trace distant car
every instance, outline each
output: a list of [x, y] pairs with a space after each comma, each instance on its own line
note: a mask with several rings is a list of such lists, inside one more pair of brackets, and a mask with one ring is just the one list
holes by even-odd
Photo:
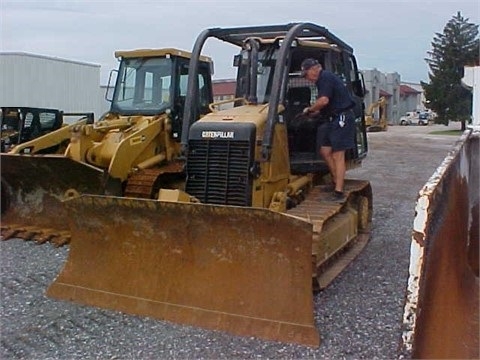
[[400, 119], [400, 125], [404, 126], [411, 125], [412, 123], [412, 122], [410, 118], [405, 116], [402, 116]]
[[418, 117], [418, 125], [428, 125], [429, 119], [429, 114], [425, 112], [421, 113], [420, 113]]

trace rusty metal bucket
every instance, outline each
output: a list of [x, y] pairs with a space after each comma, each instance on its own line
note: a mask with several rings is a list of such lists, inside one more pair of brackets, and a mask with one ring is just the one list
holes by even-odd
[[319, 335], [314, 323], [311, 279], [312, 225], [297, 218], [263, 209], [232, 207], [98, 196], [82, 196], [64, 202], [70, 217], [72, 237], [68, 259], [61, 273], [48, 289], [47, 295], [51, 297], [191, 325], [230, 332], [234, 334], [315, 346], [319, 346]]
[[479, 145], [480, 132], [466, 131], [461, 138], [421, 191], [417, 202], [411, 250], [410, 269], [404, 314], [402, 351], [406, 357], [419, 358], [479, 359], [479, 189], [479, 156], [480, 152]]
[[80, 163], [61, 155], [35, 155], [1, 154], [1, 177], [2, 211], [1, 220], [2, 234], [4, 239], [14, 236], [26, 238], [30, 237], [47, 238], [53, 236], [61, 236], [68, 231], [68, 215], [61, 203], [65, 198], [67, 190], [74, 189], [77, 193], [102, 194], [104, 190], [104, 180], [103, 171], [89, 165]]

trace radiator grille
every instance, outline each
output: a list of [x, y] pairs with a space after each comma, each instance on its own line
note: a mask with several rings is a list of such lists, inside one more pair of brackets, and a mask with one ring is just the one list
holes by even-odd
[[251, 145], [248, 141], [242, 141], [220, 140], [190, 140], [187, 161], [187, 177], [186, 190], [189, 194], [198, 198], [202, 203], [243, 206], [250, 206], [251, 202], [251, 180], [249, 176], [249, 170], [252, 156]]

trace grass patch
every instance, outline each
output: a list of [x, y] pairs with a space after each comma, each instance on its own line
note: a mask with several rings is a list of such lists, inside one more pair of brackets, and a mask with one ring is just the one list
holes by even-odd
[[442, 131], [433, 131], [428, 134], [439, 135], [450, 135], [459, 136], [464, 132], [461, 130], [446, 130]]

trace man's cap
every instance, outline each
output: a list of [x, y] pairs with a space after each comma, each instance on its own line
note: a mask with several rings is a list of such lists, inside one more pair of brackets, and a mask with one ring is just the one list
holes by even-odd
[[317, 65], [319, 65], [319, 62], [315, 59], [311, 58], [307, 58], [302, 61], [301, 66], [302, 76], [305, 76], [306, 72], [311, 68]]

